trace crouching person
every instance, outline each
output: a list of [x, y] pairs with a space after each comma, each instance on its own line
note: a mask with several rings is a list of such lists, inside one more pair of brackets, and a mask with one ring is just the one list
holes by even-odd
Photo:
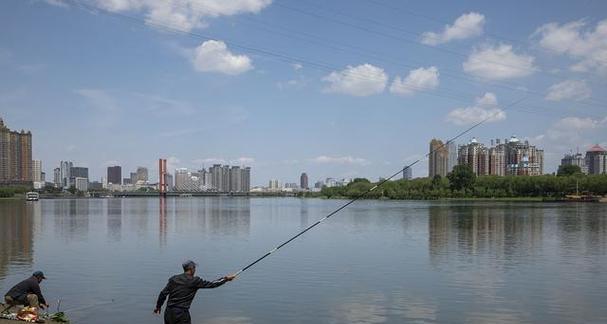
[[49, 307], [41, 292], [40, 283], [46, 278], [41, 271], [35, 271], [32, 276], [22, 281], [14, 286], [5, 294], [4, 298], [7, 305], [22, 305], [44, 309]]

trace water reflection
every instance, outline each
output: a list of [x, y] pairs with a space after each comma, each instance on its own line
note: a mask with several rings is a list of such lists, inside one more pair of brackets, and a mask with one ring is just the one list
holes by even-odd
[[89, 229], [89, 223], [90, 201], [87, 199], [72, 199], [68, 200], [57, 200], [53, 202], [53, 210], [55, 225], [56, 236], [67, 241], [86, 239]]
[[21, 201], [6, 201], [0, 203], [0, 278], [6, 277], [8, 273], [8, 268], [12, 265], [21, 265], [28, 266], [32, 264], [33, 260], [34, 229], [33, 208], [40, 208], [34, 205], [37, 203], [28, 203], [26, 204]]
[[122, 223], [122, 217], [123, 203], [121, 198], [111, 198], [106, 200], [107, 204], [107, 208], [106, 212], [107, 216], [107, 231], [109, 239], [115, 241], [121, 241]]
[[469, 256], [490, 254], [493, 259], [511, 261], [526, 256], [542, 246], [542, 238], [544, 215], [544, 209], [497, 208], [490, 206], [480, 206], [472, 209], [466, 206], [452, 207], [454, 206], [429, 206], [428, 233], [429, 251], [433, 264], [439, 265], [450, 260], [454, 256], [459, 258]]

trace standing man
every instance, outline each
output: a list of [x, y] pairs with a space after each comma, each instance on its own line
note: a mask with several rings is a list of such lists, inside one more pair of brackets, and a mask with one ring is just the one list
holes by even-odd
[[6, 304], [11, 305], [24, 305], [38, 308], [39, 307], [44, 309], [49, 307], [41, 293], [41, 290], [39, 284], [46, 278], [42, 271], [36, 271], [29, 278], [22, 281], [9, 290], [4, 297]]
[[212, 282], [206, 281], [195, 275], [197, 264], [189, 260], [182, 264], [184, 273], [177, 275], [171, 277], [164, 289], [160, 292], [154, 312], [156, 314], [160, 314], [162, 306], [168, 295], [167, 306], [165, 310], [164, 317], [165, 324], [191, 324], [189, 308], [193, 300], [198, 289], [211, 288], [219, 287], [225, 283], [234, 279], [236, 275], [228, 275], [218, 280]]

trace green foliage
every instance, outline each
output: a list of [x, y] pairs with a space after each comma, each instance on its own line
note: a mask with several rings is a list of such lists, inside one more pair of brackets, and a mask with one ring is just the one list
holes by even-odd
[[71, 186], [66, 190], [72, 194], [75, 194], [77, 190], [75, 187], [76, 186]]
[[0, 188], [0, 198], [9, 198], [14, 196], [15, 192], [16, 191], [12, 188]]
[[[364, 198], [411, 199], [467, 198], [493, 198], [534, 197], [557, 198], [576, 192], [576, 181], [579, 186], [579, 191], [599, 195], [607, 195], [607, 175], [588, 175], [556, 176], [552, 175], [534, 176], [487, 176], [475, 177], [464, 170], [455, 169], [448, 177], [420, 178], [405, 180], [389, 181], [369, 194]], [[346, 186], [342, 187], [323, 188], [320, 194], [324, 197], [331, 198], [353, 198], [365, 192], [375, 184], [363, 181], [353, 182]], [[455, 187], [451, 179], [461, 182]]]
[[448, 180], [449, 178], [450, 186], [451, 190], [456, 191], [467, 191], [473, 189], [474, 184], [476, 179], [476, 175], [474, 173], [472, 169], [469, 165], [458, 165], [453, 168], [452, 172], [447, 175]]
[[557, 174], [559, 176], [569, 176], [577, 174], [582, 174], [582, 171], [580, 167], [576, 165], [560, 165], [558, 169]]

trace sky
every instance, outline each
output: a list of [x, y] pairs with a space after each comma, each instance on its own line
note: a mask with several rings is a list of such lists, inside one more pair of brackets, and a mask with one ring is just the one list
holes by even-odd
[[463, 145], [474, 137], [489, 146], [491, 139], [518, 136], [545, 150], [545, 173], [554, 172], [565, 153], [607, 143], [607, 1], [595, 0], [537, 2], [523, 1], [433, 1], [360, 0], [354, 1], [286, 0], [7, 0], [0, 2], [0, 116], [11, 129], [27, 129], [33, 132], [33, 158], [41, 160], [48, 180], [61, 159], [89, 168], [91, 180], [100, 180], [109, 165], [122, 165], [124, 178], [138, 166], [149, 167], [152, 181], [157, 180], [157, 158], [168, 158], [170, 172], [178, 167], [197, 169], [217, 163], [252, 166], [252, 185], [266, 185], [269, 179], [298, 183], [301, 172], [307, 172], [311, 182], [326, 178], [366, 177], [373, 180], [390, 175], [410, 163], [422, 158], [413, 168], [413, 177], [428, 176], [426, 156], [431, 138], [450, 139], [481, 120], [487, 121], [455, 141]]

